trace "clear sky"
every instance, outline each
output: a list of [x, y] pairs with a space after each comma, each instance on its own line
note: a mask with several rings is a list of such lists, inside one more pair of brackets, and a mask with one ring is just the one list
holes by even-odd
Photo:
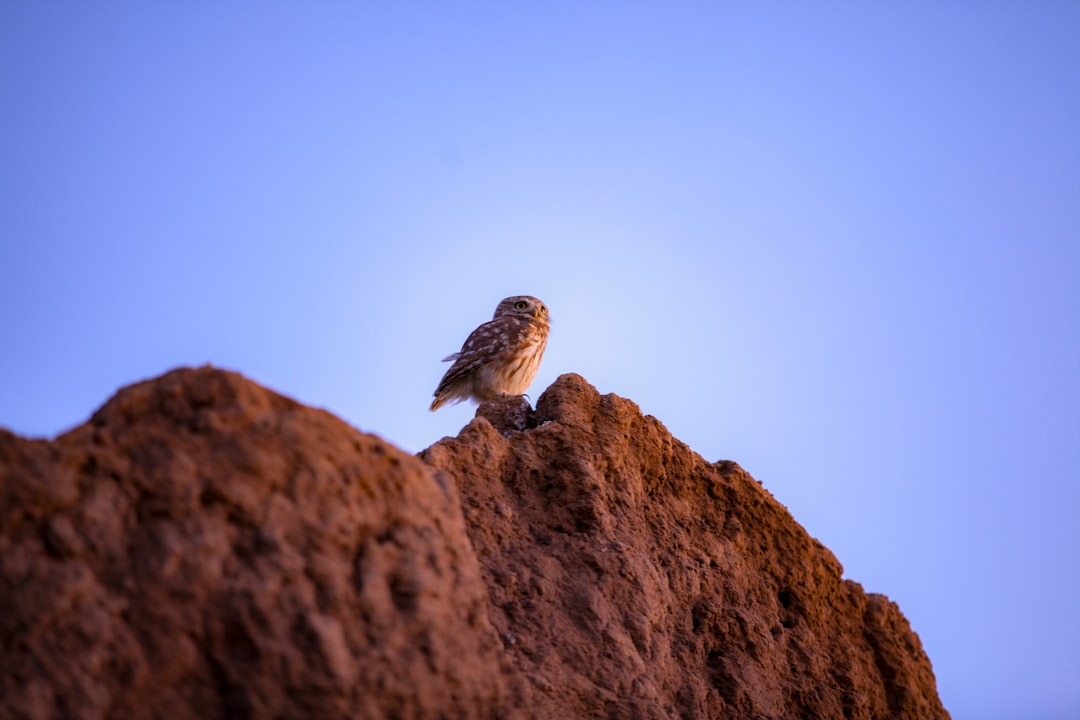
[[554, 327], [532, 398], [563, 372], [579, 372], [602, 392], [630, 398], [709, 460], [734, 459], [754, 475], [843, 563], [847, 576], [899, 603], [933, 661], [943, 701], [956, 719], [1080, 718], [1080, 3], [979, 1], [970, 3], [464, 2], [2, 3], [0, 13], [0, 425], [31, 436], [53, 436], [82, 422], [118, 388], [178, 366], [210, 363], [236, 371], [415, 452], [468, 423], [473, 407], [426, 410], [449, 355], [507, 294], [536, 294], [550, 307]]

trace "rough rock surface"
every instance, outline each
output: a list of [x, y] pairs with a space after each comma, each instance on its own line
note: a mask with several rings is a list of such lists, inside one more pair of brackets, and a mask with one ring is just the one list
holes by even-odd
[[734, 462], [709, 463], [671, 436], [660, 422], [617, 395], [601, 395], [578, 375], [564, 375], [541, 396], [523, 431], [503, 423], [516, 415], [516, 398], [487, 403], [457, 438], [446, 438], [420, 454], [427, 462], [449, 472], [457, 481], [470, 537], [479, 559], [489, 595], [489, 612], [516, 670], [531, 682], [538, 717], [702, 718], [945, 718], [931, 667], [917, 637], [895, 604], [844, 579], [836, 557], [808, 534], [775, 499]]
[[50, 443], [0, 436], [0, 704], [11, 716], [36, 718], [433, 717], [490, 717], [508, 705], [500, 642], [488, 621], [486, 595], [463, 522], [454, 481], [376, 437], [358, 432], [327, 413], [302, 406], [234, 374], [206, 368], [180, 371], [122, 390], [86, 424]]
[[579, 376], [564, 375], [539, 398], [535, 412], [515, 398], [485, 404], [457, 438], [444, 439], [416, 457], [231, 373], [204, 368], [180, 370], [122, 390], [84, 425], [48, 443], [0, 432], [0, 705], [11, 717], [554, 718], [945, 718], [928, 658], [896, 605], [841, 578], [841, 566], [763, 488], [733, 463], [708, 464], [626, 399], [600, 395]]

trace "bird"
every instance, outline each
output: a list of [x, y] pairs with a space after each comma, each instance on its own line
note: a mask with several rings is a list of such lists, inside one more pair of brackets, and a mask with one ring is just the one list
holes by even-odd
[[531, 384], [536, 374], [546, 347], [550, 326], [549, 310], [537, 297], [521, 295], [506, 298], [499, 302], [491, 320], [480, 325], [466, 339], [460, 351], [444, 358], [443, 362], [454, 361], [436, 388], [429, 411], [435, 411], [450, 401], [456, 403], [468, 399], [483, 402], [500, 395], [521, 395]]

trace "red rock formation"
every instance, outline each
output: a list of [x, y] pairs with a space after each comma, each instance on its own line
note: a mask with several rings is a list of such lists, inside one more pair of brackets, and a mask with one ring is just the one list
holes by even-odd
[[444, 439], [415, 458], [326, 414], [290, 401], [231, 373], [206, 368], [179, 371], [124, 389], [84, 425], [50, 443], [0, 433], [0, 704], [9, 716], [34, 718], [225, 717], [487, 718], [491, 717], [944, 718], [929, 662], [896, 605], [841, 579], [839, 564], [764, 490], [733, 463], [707, 464], [626, 399], [599, 395], [578, 376], [564, 376], [541, 397], [535, 412], [511, 399], [485, 405], [457, 439]]
[[122, 390], [86, 424], [50, 443], [0, 436], [0, 639], [0, 705], [16, 716], [39, 718], [223, 717], [489, 717], [505, 705], [506, 672], [500, 666], [501, 645], [487, 618], [486, 597], [452, 480], [377, 438], [358, 432], [325, 412], [301, 406], [231, 373], [208, 369], [183, 370]]
[[734, 462], [707, 463], [631, 402], [613, 395], [601, 396], [578, 375], [564, 375], [538, 399], [536, 412], [526, 414], [514, 399], [486, 404], [457, 438], [445, 439], [420, 454], [425, 461], [448, 471], [457, 480], [468, 528], [489, 592], [489, 612], [515, 669], [534, 686], [536, 715], [554, 717], [849, 718], [945, 718], [930, 663], [900, 610], [884, 596], [864, 593], [859, 584], [843, 580], [841, 566], [830, 552], [810, 536], [773, 497]]

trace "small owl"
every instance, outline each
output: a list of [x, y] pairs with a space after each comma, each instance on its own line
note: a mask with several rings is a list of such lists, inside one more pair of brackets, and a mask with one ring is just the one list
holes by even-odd
[[434, 411], [450, 401], [458, 402], [471, 398], [479, 402], [486, 401], [502, 394], [516, 395], [523, 394], [535, 377], [546, 345], [550, 326], [548, 309], [539, 299], [529, 296], [513, 296], [503, 300], [498, 304], [492, 320], [481, 325], [470, 334], [460, 351], [444, 358], [443, 362], [454, 361], [437, 387], [430, 410]]

